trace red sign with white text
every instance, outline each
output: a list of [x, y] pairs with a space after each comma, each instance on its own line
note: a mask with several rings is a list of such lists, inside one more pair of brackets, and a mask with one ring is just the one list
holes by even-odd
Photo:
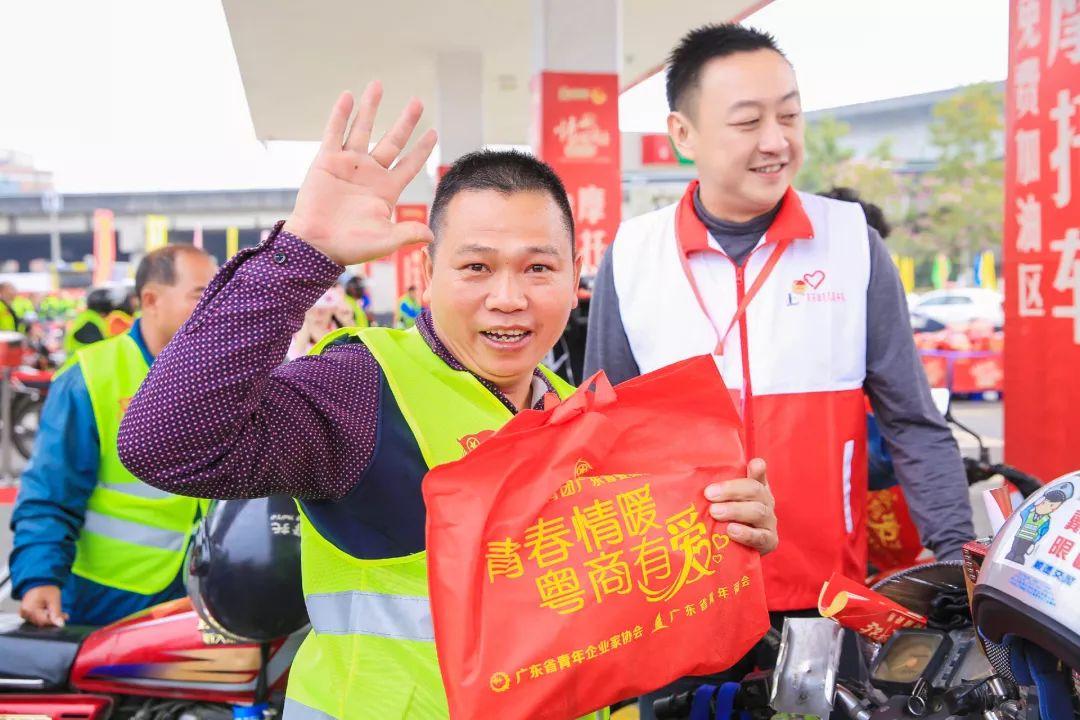
[[[418, 244], [401, 248], [392, 255], [395, 266], [396, 286], [395, 299], [400, 298], [404, 295], [409, 287], [416, 287], [418, 296], [422, 296], [426, 283], [424, 272], [424, 244]], [[395, 209], [395, 222], [414, 221], [426, 223], [428, 219], [428, 207], [423, 204], [398, 204]]]
[[1075, 441], [1080, 424], [1076, 410], [1080, 398], [1080, 222], [1080, 3], [1055, 0], [1010, 0], [1009, 71], [1006, 94], [1006, 135], [1004, 268], [1006, 288], [1005, 401], [1005, 449], [1008, 462], [1046, 480], [1080, 467], [1080, 445]]
[[620, 221], [622, 200], [620, 162], [620, 138], [618, 118], [618, 76], [614, 74], [595, 74], [543, 72], [535, 79], [534, 92], [539, 103], [538, 113], [539, 129], [535, 143], [538, 156], [554, 168], [566, 187], [576, 225], [576, 248], [583, 258], [583, 275], [594, 275], [605, 249], [613, 240]]

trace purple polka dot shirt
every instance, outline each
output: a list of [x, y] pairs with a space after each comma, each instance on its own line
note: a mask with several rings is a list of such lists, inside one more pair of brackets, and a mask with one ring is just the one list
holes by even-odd
[[[337, 279], [344, 269], [297, 237], [281, 230], [279, 222], [272, 234], [257, 247], [242, 251], [218, 272], [191, 317], [160, 354], [121, 422], [117, 448], [122, 462], [135, 475], [153, 486], [178, 494], [208, 498], [239, 498], [283, 494], [308, 499], [340, 499], [356, 486], [375, 453], [382, 373], [372, 354], [360, 343], [336, 346], [319, 356], [305, 357], [282, 364], [292, 336], [300, 328], [305, 312]], [[429, 313], [421, 315], [417, 327], [434, 352], [457, 371], [465, 369], [438, 338]], [[513, 412], [513, 404], [489, 381], [477, 378]], [[550, 386], [537, 370], [539, 407]]]

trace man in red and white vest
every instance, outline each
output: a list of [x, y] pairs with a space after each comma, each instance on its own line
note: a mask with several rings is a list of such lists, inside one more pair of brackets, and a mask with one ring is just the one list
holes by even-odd
[[679, 153], [695, 162], [699, 176], [676, 204], [625, 222], [599, 268], [590, 310], [585, 374], [604, 369], [615, 383], [695, 355], [713, 353], [744, 421], [748, 456], [765, 458], [775, 499], [780, 545], [764, 562], [769, 604], [773, 612], [813, 609], [823, 582], [836, 570], [860, 581], [866, 575], [866, 423], [864, 394], [869, 395], [924, 544], [940, 558], [959, 558], [961, 545], [973, 536], [965, 475], [956, 442], [932, 401], [914, 346], [903, 289], [880, 235], [868, 227], [861, 206], [795, 191], [790, 185], [802, 163], [804, 126], [795, 71], [769, 35], [737, 25], [703, 26], [686, 35], [672, 54], [667, 81], [669, 133]]

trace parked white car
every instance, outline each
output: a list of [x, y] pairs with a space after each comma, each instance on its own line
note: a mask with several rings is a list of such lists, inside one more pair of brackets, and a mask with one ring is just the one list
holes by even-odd
[[996, 291], [980, 288], [953, 288], [928, 292], [909, 307], [913, 318], [913, 326], [917, 325], [916, 318], [927, 318], [943, 325], [966, 324], [976, 320], [987, 320], [997, 328], [1004, 324], [1003, 296]]

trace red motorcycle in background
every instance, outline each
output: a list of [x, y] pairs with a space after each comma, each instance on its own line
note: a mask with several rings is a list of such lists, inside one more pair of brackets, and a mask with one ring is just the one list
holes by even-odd
[[221, 720], [233, 717], [272, 717], [280, 712], [289, 667], [308, 629], [300, 580], [298, 511], [290, 498], [279, 497], [215, 502], [192, 542], [184, 568], [188, 597], [161, 604], [104, 627], [35, 628], [8, 614], [0, 622], [0, 715], [69, 720], [116, 718], [163, 720], [181, 718]]
[[41, 413], [54, 372], [49, 369], [45, 370], [23, 367], [12, 372], [10, 376], [12, 387], [12, 443], [17, 452], [26, 460], [30, 459], [40, 422]]
[[28, 335], [24, 336], [19, 357], [15, 361], [9, 377], [11, 395], [12, 445], [25, 461], [30, 459], [40, 422], [41, 413], [53, 376], [64, 360], [62, 348], [63, 324], [57, 321], [39, 322], [35, 321], [31, 325]]

